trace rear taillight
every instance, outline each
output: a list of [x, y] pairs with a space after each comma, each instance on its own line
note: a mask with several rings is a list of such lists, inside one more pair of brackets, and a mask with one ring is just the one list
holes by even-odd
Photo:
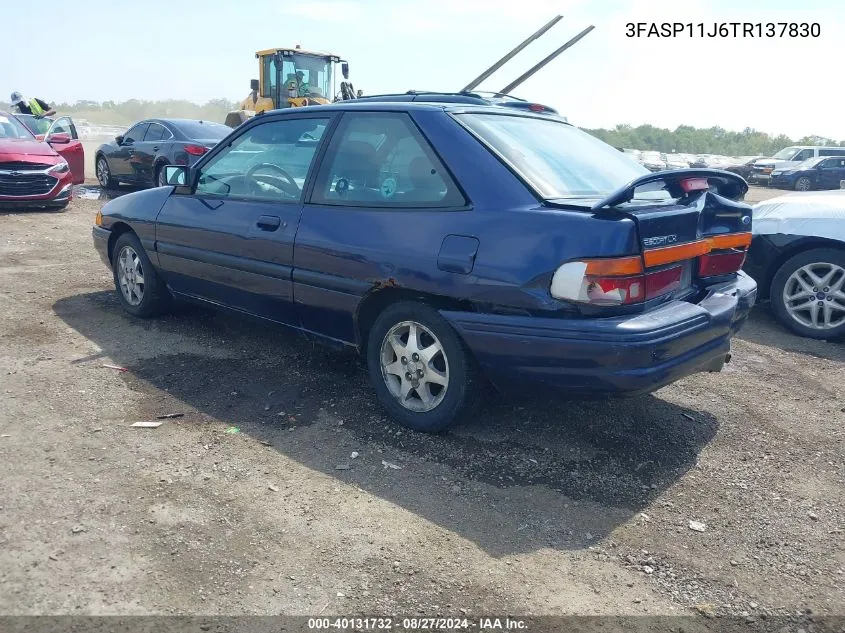
[[208, 151], [207, 147], [196, 145], [186, 145], [185, 150], [188, 154], [196, 156], [202, 155]]
[[704, 278], [724, 275], [734, 273], [741, 269], [746, 257], [746, 250], [741, 250], [733, 249], [726, 252], [714, 252], [704, 255], [699, 258], [698, 272], [699, 277]]
[[623, 305], [639, 303], [673, 292], [682, 286], [684, 267], [680, 265], [653, 271], [644, 272], [641, 257], [628, 257], [626, 258], [604, 259], [570, 262], [559, 267], [553, 277], [550, 290], [552, 297], [595, 305]]
[[690, 193], [694, 191], [701, 191], [709, 189], [708, 179], [703, 177], [695, 177], [683, 179], [678, 181], [681, 188], [685, 193]]
[[689, 286], [696, 262], [698, 278], [710, 278], [735, 273], [741, 270], [752, 235], [746, 232], [711, 236], [692, 242], [661, 248], [646, 249], [641, 256], [584, 260], [565, 263], [559, 267], [552, 277], [550, 292], [554, 298], [599, 306], [635, 304], [661, 297]]

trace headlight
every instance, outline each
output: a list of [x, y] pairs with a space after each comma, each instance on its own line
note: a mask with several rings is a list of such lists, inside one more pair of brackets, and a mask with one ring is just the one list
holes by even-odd
[[48, 168], [48, 173], [55, 174], [61, 174], [69, 172], [69, 166], [66, 160], [62, 159], [62, 161], [57, 164], [49, 169]]
[[777, 170], [775, 170], [771, 172], [771, 175], [780, 175], [784, 173], [784, 172]]

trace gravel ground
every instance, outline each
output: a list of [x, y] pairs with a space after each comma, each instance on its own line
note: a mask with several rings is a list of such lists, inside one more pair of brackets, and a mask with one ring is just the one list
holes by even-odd
[[[493, 401], [472, 421], [444, 437], [422, 436], [390, 424], [375, 403], [356, 358], [323, 349], [265, 324], [191, 307], [156, 321], [133, 320], [121, 311], [107, 272], [92, 249], [90, 227], [101, 200], [77, 199], [65, 213], [0, 213], [0, 614], [435, 614], [732, 615], [759, 624], [778, 616], [843, 615], [845, 600], [843, 424], [845, 420], [845, 347], [788, 335], [761, 305], [734, 344], [733, 359], [722, 373], [693, 376], [645, 397], [619, 402]], [[131, 428], [132, 423], [174, 413], [158, 428]]]

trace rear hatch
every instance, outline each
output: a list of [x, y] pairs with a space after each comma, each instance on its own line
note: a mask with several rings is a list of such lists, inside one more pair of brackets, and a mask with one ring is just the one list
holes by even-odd
[[[742, 266], [751, 238], [751, 206], [739, 201], [747, 191], [747, 185], [742, 178], [730, 172], [713, 169], [682, 169], [644, 175], [589, 207], [598, 216], [623, 216], [635, 220], [641, 253], [635, 257], [619, 258], [619, 267], [611, 260], [585, 265], [582, 285], [578, 290], [580, 301], [599, 305], [644, 304], [648, 307], [674, 299], [698, 300], [710, 285], [724, 281], [736, 275]], [[550, 205], [572, 208], [572, 200], [550, 200]]]

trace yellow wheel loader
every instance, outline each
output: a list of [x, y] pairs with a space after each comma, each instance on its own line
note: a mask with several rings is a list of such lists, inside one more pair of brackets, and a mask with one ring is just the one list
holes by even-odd
[[[251, 92], [239, 105], [238, 109], [228, 113], [224, 124], [234, 128], [256, 114], [269, 110], [291, 107], [326, 104], [330, 102], [357, 98], [352, 85], [349, 81], [349, 64], [336, 55], [302, 50], [298, 45], [294, 48], [274, 48], [256, 52], [256, 57], [259, 61], [259, 79], [251, 80]], [[340, 64], [342, 76], [339, 93], [335, 91], [336, 68]]]

